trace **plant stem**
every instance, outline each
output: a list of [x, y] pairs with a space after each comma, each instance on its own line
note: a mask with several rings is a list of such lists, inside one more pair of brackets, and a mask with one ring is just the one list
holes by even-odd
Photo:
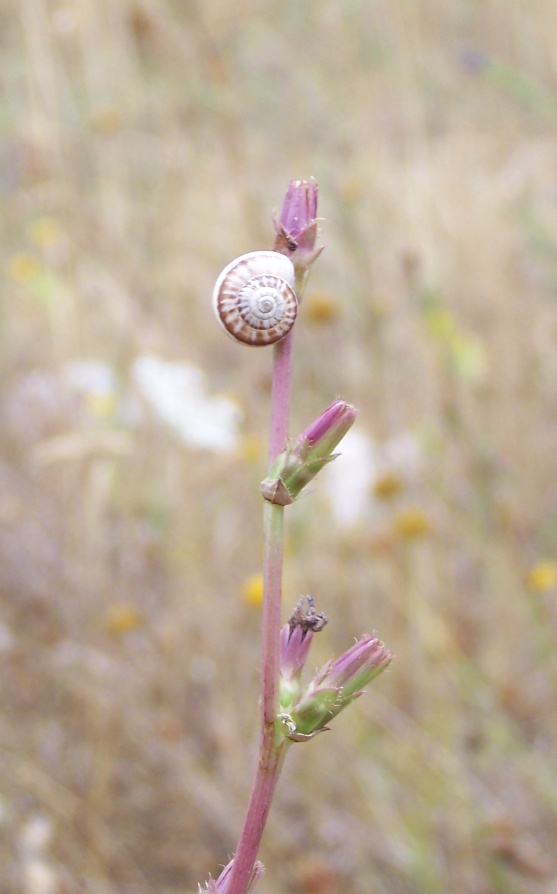
[[289, 334], [274, 346], [272, 387], [271, 400], [271, 414], [269, 448], [269, 467], [285, 447], [288, 435], [288, 425], [290, 405], [291, 371], [291, 364], [293, 340], [293, 329]]
[[248, 888], [264, 828], [267, 819], [286, 749], [285, 742], [278, 749], [274, 743], [274, 725], [269, 725], [262, 734], [260, 758], [244, 824], [236, 852], [227, 890], [227, 894], [245, 894]]
[[226, 894], [244, 894], [247, 890], [285, 752], [285, 740], [278, 747], [275, 743], [274, 727], [278, 701], [278, 678], [280, 667], [279, 642], [282, 576], [283, 507], [266, 502], [264, 508], [264, 596], [262, 630], [263, 648], [262, 693], [262, 724], [259, 762], [242, 831], [236, 852]]
[[[226, 894], [246, 894], [286, 749], [284, 738], [278, 746], [275, 742], [275, 721], [278, 710], [278, 688], [280, 668], [280, 636], [282, 580], [284, 507], [270, 502], [264, 502], [264, 570], [262, 636], [262, 719], [260, 757], [244, 824], [236, 852]], [[287, 441], [290, 395], [292, 344], [292, 332], [274, 347], [269, 454], [269, 467], [284, 447]]]
[[[284, 507], [266, 501], [264, 505], [264, 576], [262, 632], [262, 725], [274, 723], [278, 706], [278, 696], [277, 692], [280, 669], [279, 645], [282, 586]], [[284, 449], [288, 434], [293, 333], [291, 332], [274, 347], [269, 448], [269, 469], [280, 452]]]
[[278, 685], [280, 669], [280, 655], [279, 640], [281, 615], [284, 507], [266, 502], [264, 508], [264, 571], [262, 629], [262, 697], [261, 702], [263, 732], [267, 725], [273, 725], [277, 714], [278, 704]]

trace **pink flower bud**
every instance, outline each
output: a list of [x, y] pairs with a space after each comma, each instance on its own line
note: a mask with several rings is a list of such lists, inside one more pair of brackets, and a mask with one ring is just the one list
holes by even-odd
[[276, 237], [275, 244], [275, 251], [285, 254], [291, 259], [297, 272], [298, 277], [302, 282], [309, 268], [321, 252], [323, 248], [316, 248], [317, 227], [318, 184], [314, 180], [304, 181], [295, 180], [290, 182], [283, 204], [279, 222], [274, 221]]
[[327, 407], [315, 421], [308, 426], [297, 440], [293, 453], [305, 459], [311, 459], [319, 456], [330, 455], [334, 449], [350, 428], [354, 422], [357, 412], [354, 407], [340, 400], [336, 400]]
[[392, 658], [391, 654], [380, 640], [369, 635], [365, 635], [331, 665], [326, 674], [327, 685], [341, 688], [342, 701], [361, 694], [362, 689], [373, 679], [386, 668]]
[[308, 608], [304, 610], [304, 596], [300, 599], [287, 624], [283, 626], [280, 633], [281, 667], [280, 690], [280, 702], [282, 711], [288, 711], [299, 696], [301, 688], [300, 683], [301, 673], [305, 664], [314, 633], [319, 632], [327, 623], [327, 619], [323, 613], [316, 613], [314, 605], [314, 599], [310, 596], [306, 596]]
[[289, 713], [298, 734], [310, 735], [319, 731], [351, 702], [362, 694], [364, 688], [387, 667], [393, 657], [381, 641], [367, 634], [357, 642], [339, 658], [333, 662], [329, 662], [314, 678]]
[[308, 226], [314, 223], [317, 216], [318, 198], [318, 185], [314, 180], [306, 181], [294, 180], [289, 183], [283, 204], [280, 219], [280, 223], [287, 235], [297, 242]]
[[288, 447], [279, 455], [268, 477], [262, 484], [261, 488], [263, 495], [268, 501], [285, 505], [292, 502], [300, 492], [318, 473], [324, 466], [335, 458], [334, 450], [354, 422], [357, 412], [355, 408], [340, 400], [336, 400], [306, 429], [294, 444]]

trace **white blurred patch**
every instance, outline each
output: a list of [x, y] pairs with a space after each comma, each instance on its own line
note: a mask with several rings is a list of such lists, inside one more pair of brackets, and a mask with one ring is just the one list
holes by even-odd
[[79, 397], [82, 410], [88, 420], [103, 424], [113, 419], [119, 412], [119, 405], [121, 398], [118, 386], [118, 377], [115, 370], [105, 362], [89, 361], [75, 361], [67, 364], [63, 369], [64, 383]]
[[3, 431], [22, 444], [29, 444], [49, 435], [50, 431], [57, 429], [71, 413], [72, 408], [70, 394], [61, 388], [57, 375], [48, 369], [32, 369], [18, 376], [4, 384], [1, 407]]
[[324, 478], [326, 491], [329, 499], [334, 519], [340, 526], [349, 526], [358, 522], [364, 516], [369, 500], [369, 490], [378, 475], [378, 470], [374, 447], [370, 438], [362, 432], [352, 428], [342, 440], [338, 449], [340, 456], [328, 467]]
[[423, 449], [417, 436], [410, 432], [403, 432], [400, 434], [392, 437], [376, 447], [376, 451], [378, 466], [378, 473], [380, 477], [389, 473], [397, 474], [406, 485], [412, 482], [421, 474], [423, 468]]
[[348, 527], [361, 521], [367, 516], [375, 517], [380, 510], [379, 502], [373, 495], [373, 487], [385, 474], [393, 473], [406, 484], [412, 483], [420, 474], [423, 464], [422, 449], [418, 440], [412, 433], [405, 432], [377, 445], [370, 437], [360, 430], [353, 428], [344, 437], [338, 448], [339, 456], [325, 471], [323, 479], [334, 519], [341, 526]]
[[35, 813], [29, 817], [23, 826], [20, 833], [20, 845], [24, 855], [41, 856], [50, 845], [53, 833], [53, 828], [51, 819], [46, 815], [42, 813]]
[[169, 425], [185, 444], [197, 448], [204, 448], [219, 452], [225, 452], [235, 448], [239, 442], [238, 427], [241, 413], [239, 407], [229, 398], [222, 396], [212, 396], [208, 394], [204, 375], [199, 368], [184, 362], [169, 362], [152, 355], [143, 355], [134, 362], [132, 369], [132, 379], [139, 392], [159, 418]]
[[90, 395], [108, 396], [114, 393], [116, 386], [116, 378], [114, 370], [106, 364], [98, 361], [75, 361], [66, 364], [63, 370], [63, 376], [68, 385], [77, 391]]
[[26, 894], [56, 894], [60, 891], [57, 875], [50, 864], [47, 852], [50, 846], [53, 835], [53, 828], [51, 819], [42, 813], [36, 813], [29, 818], [20, 832], [18, 845], [20, 853], [22, 876], [22, 891]]
[[117, 375], [109, 365], [96, 361], [72, 361], [62, 366], [59, 371], [37, 368], [23, 373], [5, 385], [1, 410], [4, 429], [23, 444], [33, 443], [66, 430], [77, 423], [105, 422], [112, 418], [118, 404]]
[[53, 444], [61, 458], [81, 452], [80, 444], [76, 446], [70, 439], [84, 431], [89, 439], [95, 431], [110, 432], [121, 438], [123, 429], [138, 430], [148, 422], [147, 408], [160, 420], [167, 424], [184, 443], [191, 447], [211, 450], [218, 453], [233, 450], [238, 446], [241, 412], [238, 404], [226, 396], [209, 394], [204, 373], [197, 366], [183, 362], [168, 362], [154, 355], [140, 355], [131, 365], [128, 378], [125, 371], [119, 372], [105, 362], [93, 360], [76, 360], [63, 365], [57, 373], [47, 369], [30, 370], [7, 385], [0, 408], [0, 422], [5, 430], [23, 444], [51, 443], [52, 437], [63, 435], [66, 442]]
[[0, 655], [5, 654], [9, 654], [15, 647], [15, 638], [10, 629], [5, 624], [0, 624]]
[[23, 894], [59, 894], [60, 889], [57, 876], [53, 868], [46, 862], [39, 858], [33, 858], [24, 863], [22, 875]]

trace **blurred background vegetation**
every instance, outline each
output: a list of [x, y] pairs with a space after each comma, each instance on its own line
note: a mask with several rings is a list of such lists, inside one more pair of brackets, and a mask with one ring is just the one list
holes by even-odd
[[0, 7], [0, 228], [0, 694], [0, 889], [3, 894], [176, 894], [192, 890], [233, 853], [251, 785], [257, 746], [261, 538], [259, 483], [264, 476], [271, 354], [237, 347], [216, 327], [209, 304], [213, 281], [235, 255], [272, 245], [271, 211], [279, 208], [289, 179], [314, 176], [320, 184], [323, 254], [313, 271], [297, 328], [292, 431], [294, 435], [338, 394], [361, 411], [346, 453], [289, 512], [284, 617], [303, 593], [312, 593], [331, 621], [314, 645], [315, 666], [374, 629], [397, 656], [392, 666], [325, 736], [291, 751], [264, 840], [262, 894], [489, 894], [557, 891], [556, 655], [557, 607], [557, 7], [549, 0], [290, 0], [4, 0]]

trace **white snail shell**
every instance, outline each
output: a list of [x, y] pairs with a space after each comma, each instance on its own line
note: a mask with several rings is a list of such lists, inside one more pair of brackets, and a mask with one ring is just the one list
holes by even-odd
[[273, 251], [257, 251], [240, 256], [225, 267], [215, 285], [213, 293], [213, 305], [218, 322], [232, 338], [250, 346], [263, 346], [275, 343], [284, 337], [293, 326], [297, 315], [298, 303], [294, 289], [295, 273], [292, 262], [284, 255]]

